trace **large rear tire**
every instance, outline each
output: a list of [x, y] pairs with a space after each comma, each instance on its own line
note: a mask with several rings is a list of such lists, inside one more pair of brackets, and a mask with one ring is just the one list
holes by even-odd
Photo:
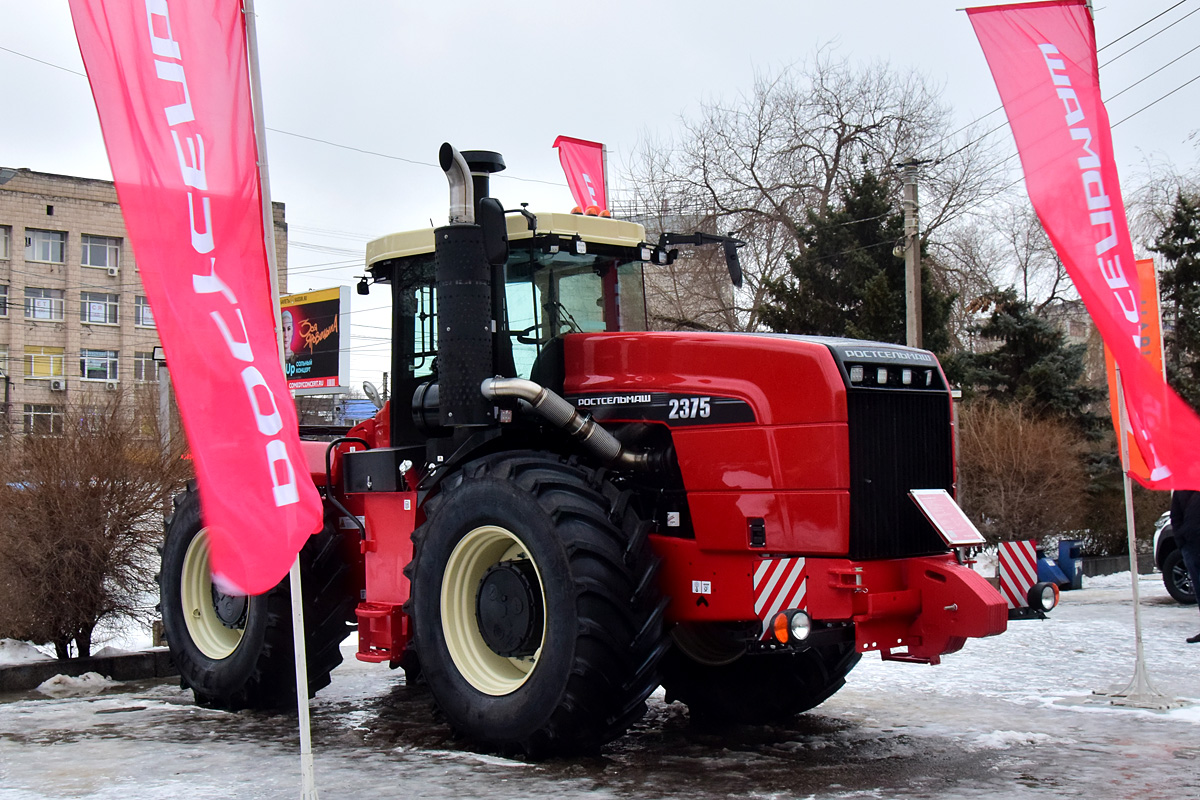
[[1178, 548], [1169, 552], [1164, 560], [1162, 570], [1164, 585], [1171, 597], [1182, 604], [1192, 604], [1197, 602], [1197, 597], [1180, 550]]
[[[174, 499], [175, 511], [167, 523], [160, 576], [161, 609], [167, 641], [184, 688], [191, 688], [199, 705], [227, 710], [284, 708], [296, 705], [296, 691], [289, 582], [286, 577], [272, 590], [252, 597], [225, 596], [214, 589], [210, 575], [208, 534], [201, 521], [199, 495], [193, 483]], [[339, 646], [351, 631], [355, 599], [348, 580], [349, 571], [339, 550], [340, 538], [328, 521], [323, 531], [310, 537], [300, 554], [310, 697], [330, 683], [330, 673], [342, 661]]]
[[689, 631], [684, 638], [676, 636], [676, 645], [663, 662], [663, 684], [668, 700], [685, 702], [693, 720], [703, 724], [730, 723], [755, 724], [785, 721], [824, 702], [844, 685], [846, 676], [861, 659], [852, 642], [794, 652], [738, 653], [733, 646], [717, 647], [724, 630], [703, 637]]
[[657, 664], [667, 647], [662, 620], [664, 607], [655, 579], [658, 563], [647, 542], [647, 528], [629, 506], [629, 497], [591, 469], [542, 453], [509, 453], [480, 459], [445, 480], [439, 495], [427, 504], [427, 521], [414, 534], [412, 601], [408, 610], [414, 622], [414, 645], [432, 696], [456, 732], [482, 746], [539, 757], [593, 751], [623, 732], [645, 712], [645, 699], [658, 683]]

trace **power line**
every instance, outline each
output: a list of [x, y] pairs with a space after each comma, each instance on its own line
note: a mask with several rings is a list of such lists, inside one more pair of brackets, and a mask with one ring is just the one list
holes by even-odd
[[1097, 50], [1098, 53], [1114, 45], [1125, 38], [1168, 13], [1179, 6], [1187, 2], [1189, 0], [1180, 0], [1158, 14], [1135, 27]]
[[1200, 48], [1200, 45], [1197, 45], [1158, 68], [1129, 86], [1106, 99], [1106, 102], [1110, 101], [1121, 95], [1157, 74], [1168, 67], [1171, 66]]
[[1198, 80], [1200, 80], [1200, 75], [1197, 75], [1179, 86], [1117, 122], [1112, 124], [1112, 129], [1126, 121], [1148, 109]]
[[1120, 58], [1145, 44], [1173, 27], [1194, 14], [1200, 12], [1200, 8], [1197, 8], [1181, 17], [1165, 27], [1118, 55], [1113, 57], [1103, 64], [1099, 65], [1102, 68], [1111, 64]]

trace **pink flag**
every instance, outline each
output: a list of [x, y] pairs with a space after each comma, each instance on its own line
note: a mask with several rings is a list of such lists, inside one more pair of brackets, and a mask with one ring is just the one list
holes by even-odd
[[560, 160], [576, 203], [583, 212], [593, 207], [598, 211], [608, 210], [604, 172], [603, 144], [559, 135], [552, 146], [559, 149]]
[[967, 9], [997, 84], [1021, 158], [1028, 194], [1050, 239], [1121, 370], [1133, 438], [1148, 468], [1148, 477], [1134, 476], [1149, 488], [1200, 488], [1200, 420], [1140, 355], [1144, 335], [1133, 253], [1113, 153], [1109, 120], [1100, 95], [1094, 31], [1085, 0], [1058, 0]]
[[121, 208], [166, 354], [197, 470], [215, 580], [224, 591], [256, 595], [274, 586], [288, 571], [306, 537], [321, 527], [321, 501], [303, 464], [295, 411], [283, 377], [276, 340], [250, 97], [244, 21], [239, 0], [200, 3], [162, 0], [70, 0], [70, 7], [100, 119]]

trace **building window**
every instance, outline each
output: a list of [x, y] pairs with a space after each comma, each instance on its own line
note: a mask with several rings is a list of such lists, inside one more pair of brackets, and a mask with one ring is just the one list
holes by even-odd
[[82, 350], [80, 354], [80, 373], [83, 380], [114, 381], [118, 380], [118, 352], [109, 350]]
[[30, 261], [57, 263], [65, 263], [66, 232], [31, 229], [26, 229], [25, 238], [25, 260]]
[[32, 404], [24, 404], [24, 434], [42, 435], [55, 434], [61, 434], [63, 430], [64, 415], [61, 407], [52, 405]]
[[81, 264], [85, 266], [103, 268], [114, 268], [119, 267], [120, 239], [115, 238], [82, 234], [82, 251]]
[[64, 290], [30, 287], [26, 287], [24, 291], [24, 317], [28, 319], [62, 321], [64, 314]]
[[8, 301], [9, 287], [6, 285], [0, 285], [0, 318], [8, 317]]
[[0, 346], [0, 375], [9, 376], [8, 355], [8, 351], [7, 346]]
[[135, 301], [135, 325], [142, 327], [155, 327], [155, 322], [153, 313], [147, 297], [143, 296], [136, 296]]
[[0, 226], [0, 259], [10, 259], [10, 254], [11, 227], [6, 226]]
[[134, 375], [135, 381], [142, 382], [151, 382], [155, 383], [159, 381], [158, 370], [158, 363], [154, 360], [152, 352], [135, 351], [134, 364]]
[[34, 346], [25, 346], [24, 351], [25, 368], [24, 373], [26, 378], [33, 378], [37, 379], [59, 377], [64, 376], [64, 348], [60, 347]]
[[115, 294], [81, 291], [81, 308], [80, 317], [81, 321], [86, 323], [116, 325], [118, 321], [118, 313], [119, 295]]

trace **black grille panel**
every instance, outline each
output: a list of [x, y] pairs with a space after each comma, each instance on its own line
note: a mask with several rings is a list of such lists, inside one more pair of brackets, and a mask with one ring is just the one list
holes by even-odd
[[919, 392], [890, 389], [852, 389], [847, 392], [850, 457], [850, 557], [857, 560], [895, 558], [944, 552], [948, 549], [908, 495], [910, 489], [951, 489], [953, 477], [949, 399], [944, 392]]

